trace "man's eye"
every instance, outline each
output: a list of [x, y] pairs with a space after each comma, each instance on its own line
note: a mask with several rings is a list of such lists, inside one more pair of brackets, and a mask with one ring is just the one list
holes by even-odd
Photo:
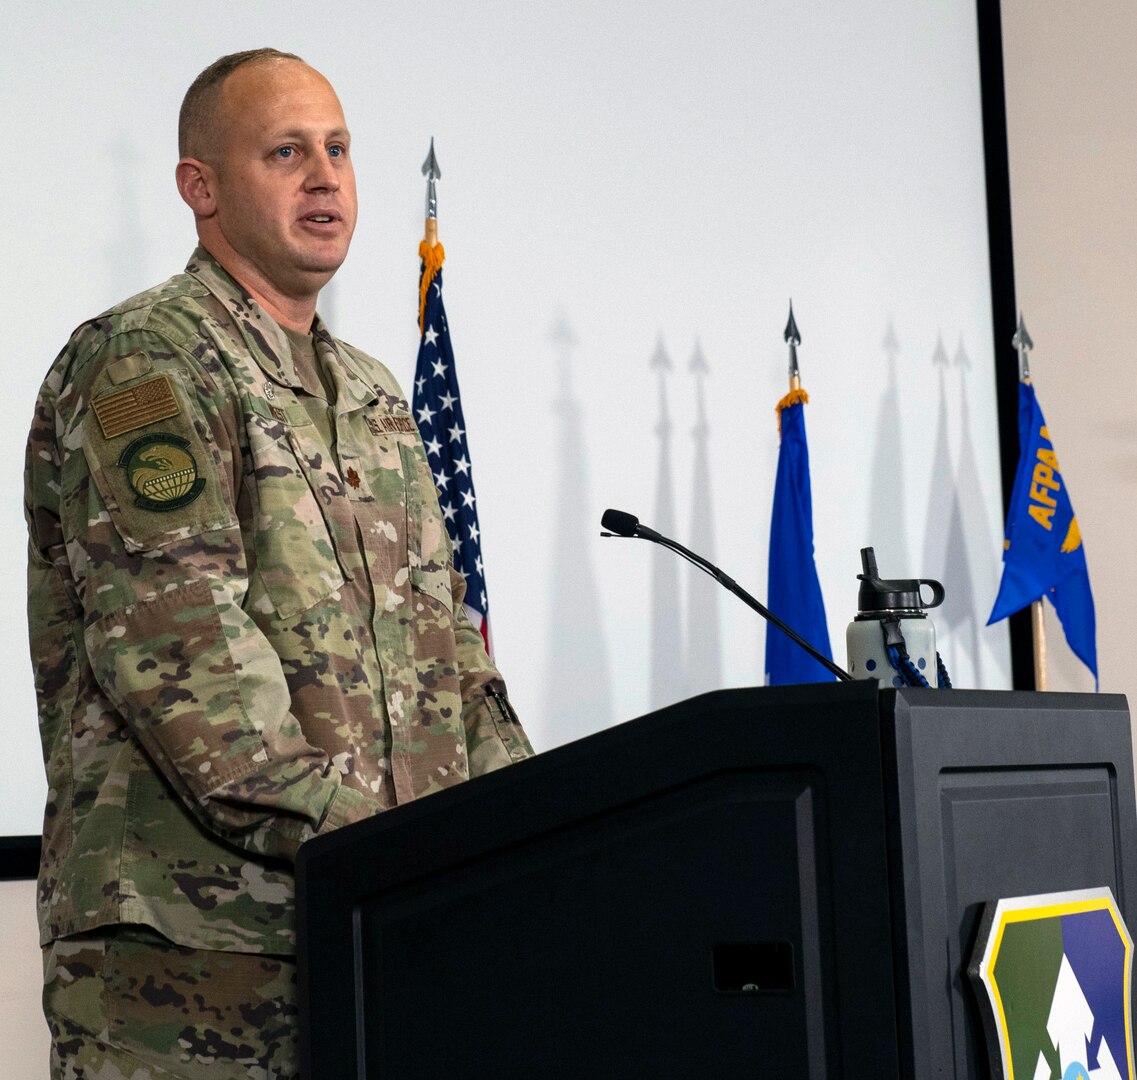
[[293, 154], [293, 148], [290, 146], [283, 146], [285, 147], [278, 148], [275, 155], [282, 159], [289, 159]]
[[328, 148], [329, 157], [339, 157], [343, 155], [345, 151], [344, 147], [337, 145], [333, 145]]

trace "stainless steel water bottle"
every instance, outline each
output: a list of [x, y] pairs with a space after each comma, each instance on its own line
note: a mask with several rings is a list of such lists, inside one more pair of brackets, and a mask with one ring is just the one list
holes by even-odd
[[[873, 547], [861, 549], [863, 573], [859, 574], [858, 613], [846, 630], [848, 670], [855, 678], [879, 679], [884, 686], [938, 685], [937, 656], [934, 624], [925, 611], [941, 604], [945, 596], [942, 584], [930, 579], [881, 580], [879, 576]], [[922, 586], [930, 587], [932, 597], [925, 603], [921, 591]]]

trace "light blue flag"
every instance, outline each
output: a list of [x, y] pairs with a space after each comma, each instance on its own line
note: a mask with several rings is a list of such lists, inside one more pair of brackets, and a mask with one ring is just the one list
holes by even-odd
[[[781, 439], [771, 521], [768, 570], [767, 607], [826, 657], [832, 659], [823, 600], [814, 560], [810, 473], [804, 414], [808, 397], [803, 390], [795, 390], [779, 403]], [[836, 677], [781, 631], [769, 624], [766, 633], [766, 684], [775, 685], [833, 681]]]
[[988, 624], [1001, 620], [1045, 596], [1053, 603], [1070, 647], [1097, 678], [1095, 613], [1084, 547], [1078, 525], [1050, 436], [1032, 384], [1024, 380], [1019, 386], [1019, 434], [1021, 455], [1013, 486], [1004, 544], [1002, 581]]

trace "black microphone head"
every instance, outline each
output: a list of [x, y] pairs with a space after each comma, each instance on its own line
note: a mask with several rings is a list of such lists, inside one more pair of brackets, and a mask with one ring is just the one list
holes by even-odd
[[638, 518], [629, 513], [614, 509], [607, 509], [602, 516], [602, 527], [617, 535], [625, 537], [634, 537], [639, 524]]

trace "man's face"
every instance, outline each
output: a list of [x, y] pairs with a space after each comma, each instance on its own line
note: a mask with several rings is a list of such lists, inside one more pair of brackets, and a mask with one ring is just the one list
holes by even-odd
[[357, 210], [354, 172], [349, 152], [350, 138], [339, 102], [330, 84], [317, 72], [299, 61], [277, 61], [237, 69], [222, 85], [219, 115], [219, 151], [215, 166], [217, 185], [215, 226], [236, 258], [235, 275], [256, 293], [267, 288], [293, 298], [313, 295], [327, 282], [345, 259], [355, 225]]

